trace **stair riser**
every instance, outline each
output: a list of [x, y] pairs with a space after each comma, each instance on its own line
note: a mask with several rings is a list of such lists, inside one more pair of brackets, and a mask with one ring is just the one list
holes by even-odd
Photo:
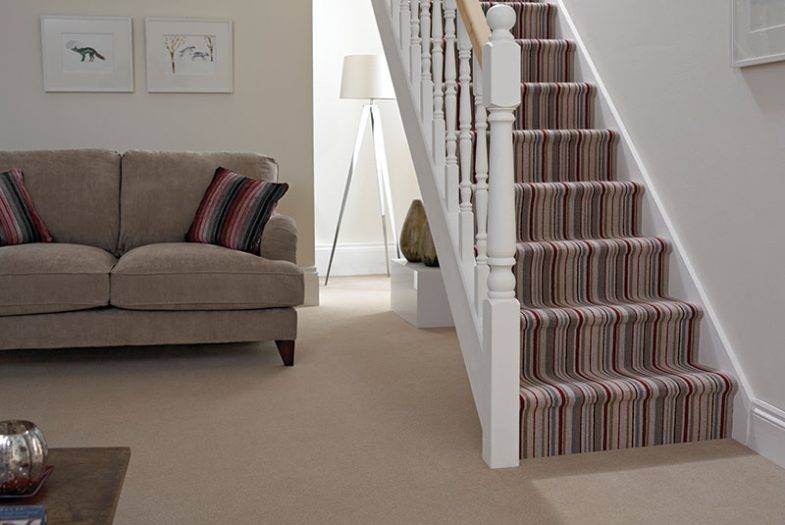
[[665, 296], [667, 289], [669, 247], [663, 240], [651, 238], [634, 243], [621, 241], [611, 244], [602, 244], [595, 241], [551, 243], [519, 243], [515, 270], [517, 296], [523, 307], [558, 307], [584, 303], [648, 300]]
[[566, 182], [589, 181], [608, 181], [615, 179], [616, 156], [619, 136], [609, 131], [599, 130], [547, 132], [526, 130], [515, 132], [513, 138], [514, 142], [516, 182]]
[[526, 40], [521, 42], [521, 59], [522, 73], [521, 77], [523, 82], [570, 82], [573, 78], [573, 69], [575, 46], [572, 42], [558, 40], [546, 41], [536, 41]]
[[730, 408], [732, 388], [728, 387], [721, 391], [704, 394], [664, 398], [635, 399], [609, 403], [597, 403], [569, 406], [536, 408], [534, 400], [522, 398], [521, 429], [521, 457], [530, 458], [668, 444], [714, 439], [729, 438], [731, 431]]
[[523, 83], [522, 88], [522, 104], [516, 112], [516, 129], [587, 129], [593, 127], [596, 91], [593, 86], [584, 84], [531, 84]]
[[518, 241], [530, 241], [572, 239], [589, 239], [636, 236], [638, 231], [638, 219], [643, 189], [640, 185], [629, 183], [574, 183], [570, 184], [516, 184], [515, 189], [517, 228]]
[[701, 310], [685, 303], [636, 304], [624, 313], [621, 308], [609, 306], [578, 310], [529, 310], [523, 312], [521, 330], [523, 344], [526, 351], [522, 353], [522, 371], [524, 378], [557, 377], [561, 374], [588, 374], [629, 370], [664, 370], [673, 365], [692, 363], [697, 350]]
[[[518, 2], [503, 2], [511, 6], [516, 12], [516, 24], [512, 30], [513, 35], [517, 39], [532, 39], [536, 38], [543, 39], [552, 38], [555, 33], [556, 10], [555, 6], [546, 3], [528, 2], [530, 3]], [[495, 3], [492, 2], [482, 2], [483, 11], [487, 14], [488, 9]]]

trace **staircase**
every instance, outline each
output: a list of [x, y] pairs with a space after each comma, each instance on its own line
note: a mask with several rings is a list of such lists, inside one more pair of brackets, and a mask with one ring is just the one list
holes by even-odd
[[457, 325], [462, 348], [483, 429], [483, 456], [492, 467], [513, 466], [520, 459], [729, 437], [735, 379], [697, 363], [698, 333], [703, 313], [698, 306], [669, 297], [669, 242], [662, 238], [646, 236], [640, 225], [644, 186], [617, 179], [618, 132], [595, 128], [596, 87], [575, 77], [575, 43], [556, 37], [557, 5], [544, 2], [479, 2], [475, 0], [373, 0], [413, 153], [421, 143], [426, 162], [415, 163]]

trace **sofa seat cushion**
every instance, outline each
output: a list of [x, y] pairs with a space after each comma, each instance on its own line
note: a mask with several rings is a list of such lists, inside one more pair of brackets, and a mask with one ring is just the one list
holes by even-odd
[[284, 261], [273, 261], [248, 253], [213, 245], [193, 243], [162, 243], [138, 247], [123, 255], [111, 273], [111, 304], [120, 308], [139, 310], [223, 310], [256, 309], [297, 306], [303, 303], [304, 283], [302, 271], [294, 264]]
[[50, 243], [35, 243], [0, 247], [0, 316], [63, 312], [101, 307], [109, 305], [110, 272], [116, 261], [112, 255], [102, 249], [85, 245]]

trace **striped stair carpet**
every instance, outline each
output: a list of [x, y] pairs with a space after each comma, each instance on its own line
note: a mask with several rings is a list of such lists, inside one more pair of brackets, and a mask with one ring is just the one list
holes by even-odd
[[[522, 49], [522, 104], [518, 111], [514, 135], [517, 229], [517, 296], [522, 306], [521, 456], [526, 458], [723, 438], [729, 436], [735, 380], [697, 364], [699, 326], [703, 315], [699, 307], [668, 297], [669, 244], [663, 239], [642, 236], [639, 227], [643, 187], [636, 183], [615, 181], [618, 134], [609, 130], [593, 129], [596, 88], [574, 80], [575, 43], [555, 38], [556, 5], [534, 2], [503, 2], [515, 9], [519, 19], [513, 33]], [[484, 10], [500, 2], [483, 2]]]

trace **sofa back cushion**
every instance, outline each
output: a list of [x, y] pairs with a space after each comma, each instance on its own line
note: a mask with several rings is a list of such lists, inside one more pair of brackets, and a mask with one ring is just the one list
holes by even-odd
[[217, 168], [222, 166], [239, 174], [258, 180], [277, 181], [279, 168], [273, 158], [251, 153], [206, 153], [129, 151], [122, 158], [121, 222], [119, 252], [123, 253], [140, 246], [156, 243], [183, 242], [206, 190], [210, 184]]
[[110, 252], [116, 251], [119, 228], [120, 158], [119, 153], [103, 150], [51, 150], [46, 151], [0, 152], [0, 173], [16, 167], [23, 172], [25, 185], [38, 212], [56, 242], [94, 246]]

